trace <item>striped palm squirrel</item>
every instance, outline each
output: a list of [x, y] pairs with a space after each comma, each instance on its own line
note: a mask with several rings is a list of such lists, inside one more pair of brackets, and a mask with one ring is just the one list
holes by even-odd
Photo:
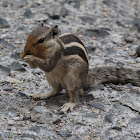
[[64, 104], [60, 111], [66, 113], [70, 109], [71, 111], [79, 100], [79, 94], [84, 94], [83, 88], [88, 85], [93, 86], [102, 83], [116, 82], [125, 83], [129, 82], [137, 86], [140, 86], [140, 70], [127, 69], [123, 67], [122, 68], [118, 67], [107, 67], [103, 66], [99, 68], [97, 67], [89, 70], [88, 56], [84, 45], [79, 38], [74, 35], [69, 33], [60, 35], [58, 35], [59, 30], [57, 25], [50, 27], [45, 26], [41, 26], [32, 31], [27, 38], [27, 42], [24, 49], [21, 53], [20, 56], [23, 60], [29, 64], [31, 68], [36, 68], [38, 67], [45, 72], [46, 78], [52, 88], [52, 91], [46, 93], [38, 94], [33, 94], [31, 98], [48, 98], [57, 94], [63, 89], [66, 89], [70, 97], [69, 103]]
[[63, 89], [66, 89], [69, 94], [70, 98], [70, 99], [69, 103], [64, 104], [64, 105], [61, 110], [62, 112], [66, 113], [68, 109], [72, 109], [71, 110], [75, 107], [75, 102], [76, 104], [79, 100], [79, 93], [83, 95], [83, 88], [85, 84], [87, 81], [88, 70], [89, 66], [88, 61], [88, 56], [85, 48], [83, 44], [77, 36], [68, 33], [58, 36], [58, 26], [56, 25], [50, 28], [46, 26], [41, 26], [37, 28], [30, 34], [29, 35], [27, 39], [27, 42], [23, 51], [22, 53], [21, 51], [20, 57], [29, 64], [31, 68], [36, 68], [38, 67], [45, 72], [46, 78], [53, 90], [47, 93], [39, 94], [33, 94], [32, 97], [35, 98], [48, 98], [57, 94]]

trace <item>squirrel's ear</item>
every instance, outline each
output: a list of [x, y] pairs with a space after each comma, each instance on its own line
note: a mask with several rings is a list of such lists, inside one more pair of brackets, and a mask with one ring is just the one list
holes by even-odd
[[51, 29], [51, 34], [54, 39], [56, 36], [58, 36], [59, 32], [59, 30], [58, 25], [54, 25]]
[[60, 33], [60, 31], [58, 27], [58, 25], [53, 25], [55, 26], [50, 27], [45, 37], [45, 39], [48, 39], [46, 40], [51, 39], [57, 37]]

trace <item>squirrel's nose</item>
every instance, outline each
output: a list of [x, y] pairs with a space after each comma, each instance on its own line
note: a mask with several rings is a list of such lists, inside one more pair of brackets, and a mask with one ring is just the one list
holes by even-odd
[[20, 54], [20, 58], [23, 59], [25, 55], [25, 52], [23, 50]]
[[32, 54], [28, 51], [23, 50], [20, 54], [20, 58], [23, 59], [26, 55], [30, 55]]

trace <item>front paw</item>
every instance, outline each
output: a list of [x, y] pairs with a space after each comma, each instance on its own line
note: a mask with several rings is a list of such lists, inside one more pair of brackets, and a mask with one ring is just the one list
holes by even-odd
[[22, 59], [26, 62], [33, 62], [34, 60], [34, 56], [32, 55], [27, 55]]

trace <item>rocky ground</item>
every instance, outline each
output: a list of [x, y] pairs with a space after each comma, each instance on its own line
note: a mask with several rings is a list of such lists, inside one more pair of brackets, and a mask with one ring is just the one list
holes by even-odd
[[16, 0], [12, 1], [2, 0], [0, 2], [0, 140], [55, 140], [106, 140], [131, 140], [140, 139], [140, 87], [134, 86], [130, 83], [114, 85], [113, 83], [101, 84], [87, 91], [86, 90], [87, 95], [81, 97], [81, 104], [72, 111], [65, 115], [63, 114], [59, 114], [60, 107], [69, 100], [68, 95], [64, 92], [55, 97], [45, 100], [41, 100], [35, 101], [28, 96], [33, 93], [41, 93], [51, 89], [46, 81], [43, 72], [38, 69], [31, 70], [26, 63], [19, 59], [19, 54], [22, 50], [25, 44], [28, 33], [38, 26], [38, 23], [43, 22], [47, 25], [51, 25], [58, 24], [62, 33], [69, 32], [76, 34], [83, 40], [89, 55], [90, 61], [90, 68], [99, 67], [103, 65], [108, 66], [125, 66], [129, 68], [140, 69], [140, 63], [140, 1], [138, 0], [65, 0], [32, 0], [28, 1]]

